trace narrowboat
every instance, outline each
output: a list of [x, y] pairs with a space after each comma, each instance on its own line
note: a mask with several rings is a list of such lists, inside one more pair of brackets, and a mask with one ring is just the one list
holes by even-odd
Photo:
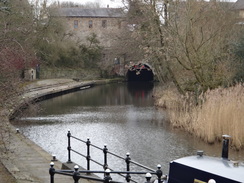
[[244, 166], [243, 162], [232, 161], [228, 159], [229, 144], [229, 140], [230, 136], [226, 135], [223, 135], [222, 157], [215, 157], [205, 156], [202, 151], [198, 151], [196, 156], [192, 156], [180, 158], [170, 162], [170, 166], [168, 178], [167, 183], [244, 183]]

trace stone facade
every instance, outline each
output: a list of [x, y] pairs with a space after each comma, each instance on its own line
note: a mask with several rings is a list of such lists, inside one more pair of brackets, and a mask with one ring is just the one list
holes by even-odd
[[117, 31], [118, 33], [121, 26], [121, 22], [116, 18], [104, 18], [98, 17], [98, 18], [78, 17], [67, 17], [67, 25], [69, 32], [71, 32], [77, 36], [80, 41], [85, 40], [91, 33], [95, 33], [101, 42], [102, 46], [107, 47], [112, 47], [111, 42], [115, 39], [111, 36], [114, 36]]
[[233, 7], [234, 10], [238, 12], [239, 17], [238, 17], [243, 24], [244, 20], [244, 0], [237, 0]]
[[107, 64], [114, 65], [120, 64], [124, 62], [124, 57], [120, 55], [115, 55], [113, 49], [113, 45], [115, 45], [120, 36], [120, 34], [126, 26], [124, 19], [124, 12], [119, 8], [107, 8], [89, 9], [79, 8], [60, 8], [58, 12], [59, 12], [59, 17], [63, 17], [67, 23], [67, 32], [71, 35], [74, 40], [80, 44], [84, 44], [87, 43], [87, 37], [95, 33], [97, 37], [100, 42], [100, 44], [103, 48], [103, 56], [102, 61]]

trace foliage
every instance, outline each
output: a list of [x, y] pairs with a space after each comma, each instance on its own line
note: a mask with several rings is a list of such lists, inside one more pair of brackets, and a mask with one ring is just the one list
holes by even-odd
[[[193, 83], [197, 84], [201, 91], [205, 91], [209, 88], [215, 88], [221, 85], [225, 85], [232, 80], [232, 73], [230, 71], [231, 61], [230, 46], [229, 42], [232, 38], [233, 33], [231, 28], [234, 24], [234, 20], [230, 10], [222, 5], [221, 3], [209, 2], [187, 1], [183, 9], [181, 8], [175, 16], [169, 20], [169, 30], [174, 32], [170, 34], [168, 44], [170, 46], [171, 56], [170, 56], [177, 65], [174, 69], [183, 69], [184, 77], [185, 77], [183, 82], [182, 79], [178, 79], [184, 90], [188, 89], [187, 85]], [[176, 7], [180, 8], [178, 4], [175, 4]], [[179, 20], [175, 19], [180, 16]], [[176, 15], [181, 11], [180, 15]]]
[[233, 28], [235, 23], [233, 14], [226, 3], [213, 1], [208, 2], [192, 0], [186, 1], [168, 1], [168, 5], [161, 1], [154, 0], [146, 3], [138, 1], [131, 1], [133, 5], [131, 16], [137, 16], [137, 25], [134, 34], [140, 42], [139, 48], [143, 49], [145, 54], [145, 59], [151, 62], [155, 68], [160, 80], [164, 82], [169, 81], [173, 81], [181, 94], [186, 94], [187, 91], [197, 91], [197, 93], [205, 92], [209, 88], [215, 88], [221, 85], [226, 85], [233, 80], [235, 69], [232, 64], [233, 58], [231, 54], [231, 49], [230, 44], [233, 39]]
[[[117, 38], [117, 39], [114, 45], [113, 43], [112, 52], [114, 53], [115, 57], [118, 56], [123, 57], [127, 63], [125, 64], [129, 65], [129, 62], [133, 62], [135, 63], [144, 59], [144, 51], [145, 50], [141, 49], [140, 50], [143, 39], [137, 31], [135, 31], [136, 28], [139, 22], [142, 23], [146, 21], [146, 17], [142, 13], [138, 14], [140, 12], [136, 10], [136, 6], [134, 5], [130, 5], [130, 7], [127, 12], [127, 16], [123, 19], [121, 20], [120, 25], [121, 23], [121, 28], [118, 32], [116, 31], [113, 36]], [[132, 2], [129, 4], [133, 4]], [[111, 32], [110, 35], [112, 34]]]
[[240, 34], [241, 35], [237, 37], [239, 38], [234, 42], [233, 47], [233, 53], [236, 57], [236, 62], [232, 64], [235, 64], [237, 69], [236, 72], [234, 79], [235, 81], [239, 82], [243, 82], [244, 80], [244, 40], [243, 31], [241, 31]]
[[34, 22], [32, 10], [31, 6], [29, 6], [28, 1], [13, 0], [9, 1], [0, 1], [0, 8], [1, 6], [0, 15], [0, 73], [0, 92], [1, 96], [0, 103], [0, 107], [6, 106], [11, 103], [9, 100], [10, 96], [12, 96], [17, 93], [17, 86], [23, 73], [23, 70], [36, 65], [37, 61], [33, 47], [33, 42], [35, 41], [36, 35], [34, 32]]
[[66, 40], [66, 36], [68, 39], [68, 35], [66, 35], [65, 31], [66, 31], [61, 20], [52, 16], [51, 12], [57, 12], [56, 8], [47, 8], [46, 5], [43, 5], [42, 9], [46, 9], [40, 12], [37, 17], [39, 17], [37, 22], [36, 20], [36, 31], [38, 34], [38, 36], [35, 42], [34, 46], [36, 50], [36, 54], [40, 59], [44, 65], [46, 64], [50, 66], [55, 65], [55, 64], [60, 57], [60, 54], [62, 54], [64, 50], [68, 49], [69, 44], [70, 45], [69, 41]]
[[[35, 59], [32, 52], [33, 51], [32, 46], [33, 40], [35, 36], [33, 32], [33, 15], [30, 7], [27, 2], [23, 1], [15, 0], [13, 1], [4, 1], [4, 6], [5, 4], [9, 11], [0, 12], [1, 15], [0, 20], [1, 27], [0, 30], [2, 33], [0, 36], [0, 46], [1, 60], [1, 64], [7, 63], [10, 56], [10, 60], [17, 59], [11, 63], [18, 64], [18, 66], [12, 65], [17, 69], [23, 69], [26, 67], [30, 66]], [[22, 66], [21, 68], [20, 67], [20, 61]]]
[[87, 37], [87, 44], [83, 44], [79, 46], [81, 57], [84, 62], [84, 66], [87, 68], [92, 68], [97, 67], [97, 62], [101, 59], [101, 55], [102, 47], [99, 46], [99, 41], [96, 34], [92, 33], [91, 35]]
[[42, 60], [42, 64], [44, 65], [54, 67], [52, 66], [59, 67], [68, 67], [72, 68], [73, 67], [82, 66], [81, 61], [80, 55], [78, 50], [75, 46], [74, 48], [74, 44], [66, 42], [68, 44], [63, 44], [65, 43], [57, 40], [52, 43], [47, 43], [47, 42], [42, 40], [42, 41], [39, 42], [37, 46], [38, 48], [38, 52], [37, 56]]
[[[153, 47], [151, 46], [146, 49], [151, 56], [153, 52], [159, 59], [158, 65], [162, 64], [167, 68], [170, 76], [179, 91], [177, 92], [171, 89], [160, 91], [164, 94], [159, 100], [159, 106], [163, 106], [168, 111], [169, 119], [172, 125], [177, 128], [181, 128], [210, 143], [220, 139], [223, 134], [230, 134], [233, 138], [232, 145], [237, 149], [243, 149], [244, 139], [242, 132], [243, 121], [240, 114], [243, 113], [243, 85], [241, 83], [234, 85], [235, 80], [242, 81], [243, 75], [243, 51], [244, 47], [242, 27], [236, 24], [234, 14], [230, 9], [228, 3], [215, 1], [201, 1], [190, 0], [186, 1], [169, 1], [169, 6], [166, 6], [168, 14], [164, 16], [164, 23], [157, 27], [161, 36], [159, 36], [161, 43]], [[227, 86], [232, 85], [232, 87]]]
[[[42, 61], [43, 64], [51, 66], [60, 67], [66, 67], [73, 68], [82, 67], [80, 68], [88, 67], [90, 68], [96, 66], [96, 62], [100, 59], [101, 53], [101, 47], [99, 46], [99, 42], [96, 35], [92, 34], [93, 35], [87, 37], [87, 43], [80, 44], [75, 38], [74, 34], [67, 29], [63, 23], [63, 19], [56, 16], [58, 9], [57, 5], [54, 3], [43, 12], [47, 12], [48, 17], [44, 20], [39, 22], [38, 27], [37, 25], [37, 30], [41, 35], [37, 41], [35, 47], [37, 51], [37, 55]], [[72, 3], [68, 3], [67, 6], [72, 6]]]
[[55, 66], [60, 67], [68, 67], [72, 68], [79, 67], [83, 68], [82, 59], [78, 49], [74, 47], [69, 47], [71, 48], [61, 49], [59, 51], [59, 58], [56, 60], [55, 65]]
[[[155, 6], [156, 1], [151, 1], [146, 2], [138, 0], [128, 0], [130, 7], [128, 13], [128, 22], [133, 26], [131, 29], [132, 37], [135, 41], [134, 42], [138, 44], [134, 48], [136, 48], [137, 52], [141, 53], [142, 59], [150, 63], [154, 67], [156, 74], [161, 82], [168, 82], [168, 72], [162, 60], [164, 59], [162, 55], [158, 55], [158, 50], [162, 50], [164, 46], [163, 41], [163, 35], [162, 28], [163, 22], [160, 22], [160, 18], [161, 12], [156, 11], [156, 4]], [[133, 49], [131, 46], [130, 48], [132, 51]], [[163, 3], [162, 1], [158, 3]]]

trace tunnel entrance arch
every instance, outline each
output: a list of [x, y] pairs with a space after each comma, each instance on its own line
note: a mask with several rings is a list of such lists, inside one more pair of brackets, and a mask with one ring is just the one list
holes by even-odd
[[154, 79], [154, 74], [152, 69], [148, 64], [144, 63], [139, 63], [137, 64], [132, 64], [128, 69], [126, 75], [127, 81], [153, 81]]

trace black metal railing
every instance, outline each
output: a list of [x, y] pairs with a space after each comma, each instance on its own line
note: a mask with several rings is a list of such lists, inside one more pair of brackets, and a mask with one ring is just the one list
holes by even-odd
[[[125, 171], [112, 171], [109, 169], [104, 170], [106, 171], [92, 171], [87, 170], [79, 171], [79, 167], [76, 165], [74, 166], [74, 170], [55, 170], [53, 161], [52, 163], [51, 161], [50, 166], [49, 172], [50, 176], [50, 183], [54, 183], [54, 176], [55, 174], [59, 174], [67, 176], [73, 177], [74, 183], [79, 183], [79, 179], [85, 179], [99, 182], [108, 183], [122, 183], [124, 182], [114, 181], [113, 181], [110, 175], [111, 174], [144, 174], [145, 176], [146, 182], [144, 183], [151, 183], [151, 181], [152, 175], [156, 175], [158, 177], [157, 181], [158, 179], [157, 183], [162, 183], [168, 178], [162, 176], [162, 172], [160, 168], [157, 169], [159, 170], [152, 172], [145, 172], [139, 171], [141, 172]], [[102, 174], [104, 175], [104, 179], [92, 176], [88, 176], [89, 174], [93, 174], [91, 173]], [[129, 181], [127, 180], [127, 182], [131, 182]]]
[[[87, 163], [87, 170], [85, 170], [79, 171], [79, 167], [76, 165], [73, 170], [55, 170], [54, 168], [54, 164], [55, 163], [51, 162], [49, 171], [50, 177], [50, 183], [54, 183], [54, 176], [55, 174], [59, 174], [73, 177], [75, 183], [79, 183], [78, 182], [80, 178], [101, 182], [105, 182], [103, 183], [109, 182], [113, 183], [114, 182], [121, 183], [117, 181], [113, 181], [110, 174], [117, 174], [124, 177], [127, 183], [128, 182], [138, 182], [131, 178], [131, 174], [135, 174], [139, 175], [144, 174], [146, 179], [146, 182], [150, 182], [152, 175], [156, 175], [157, 183], [162, 183], [166, 178], [163, 174], [162, 170], [161, 169], [161, 164], [157, 165], [157, 170], [152, 169], [137, 162], [131, 160], [130, 154], [128, 152], [125, 157], [120, 156], [115, 153], [108, 151], [107, 145], [106, 145], [102, 148], [92, 144], [89, 138], [85, 141], [74, 136], [72, 136], [70, 131], [69, 129], [67, 134], [68, 140], [68, 148], [67, 146], [68, 154], [68, 159], [67, 163], [72, 163], [71, 156], [71, 152], [73, 152], [85, 158]], [[124, 160], [126, 164], [126, 171], [115, 171], [109, 168], [107, 158], [108, 153], [109, 154], [117, 158]], [[86, 144], [86, 155], [83, 154], [71, 148], [71, 139], [74, 139], [85, 144]], [[103, 152], [104, 158], [103, 164], [91, 158], [90, 150], [91, 146]], [[90, 163], [91, 161], [103, 167], [104, 171], [91, 171], [90, 168]], [[148, 171], [132, 171], [130, 170], [131, 166], [129, 165], [133, 164], [137, 166], [146, 170]], [[92, 173], [97, 174], [104, 174], [104, 178], [103, 179], [92, 176], [87, 176]]]

